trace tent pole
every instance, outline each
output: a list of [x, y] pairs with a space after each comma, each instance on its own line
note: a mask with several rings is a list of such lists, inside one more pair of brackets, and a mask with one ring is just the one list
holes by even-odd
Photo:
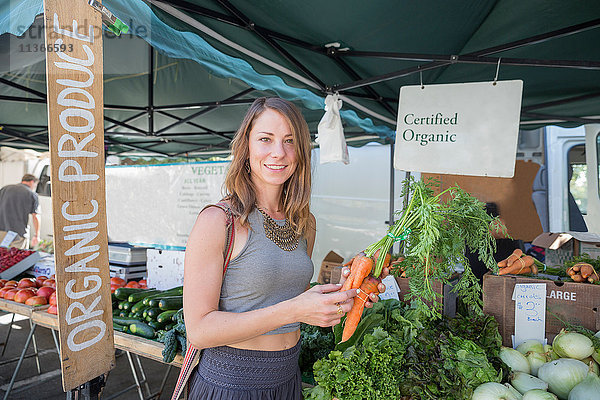
[[394, 195], [395, 197], [394, 190], [395, 175], [394, 164], [394, 148], [395, 146], [393, 142], [390, 145], [390, 179], [389, 202], [389, 219], [386, 223], [390, 226], [394, 224]]
[[154, 135], [154, 90], [153, 86], [154, 72], [154, 49], [149, 45], [149, 64], [148, 87], [148, 116], [149, 120], [148, 131], [148, 135]]

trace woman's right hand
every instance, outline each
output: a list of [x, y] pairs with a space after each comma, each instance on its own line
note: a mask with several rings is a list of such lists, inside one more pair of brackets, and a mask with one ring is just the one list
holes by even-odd
[[299, 321], [312, 325], [323, 327], [328, 327], [336, 325], [341, 322], [341, 318], [353, 307], [353, 299], [357, 294], [356, 289], [340, 292], [341, 285], [337, 284], [325, 284], [314, 286], [297, 297], [293, 299], [294, 311], [297, 313]]

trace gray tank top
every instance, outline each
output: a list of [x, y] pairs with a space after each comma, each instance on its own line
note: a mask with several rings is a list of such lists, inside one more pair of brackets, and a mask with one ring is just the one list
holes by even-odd
[[[292, 251], [284, 251], [266, 237], [263, 225], [263, 218], [259, 211], [255, 208], [248, 217], [250, 227], [246, 244], [238, 255], [230, 261], [222, 283], [219, 306], [219, 310], [229, 312], [245, 312], [271, 306], [299, 295], [306, 290], [313, 275], [313, 264], [307, 253], [307, 240], [302, 236], [296, 249]], [[300, 323], [292, 323], [280, 327], [266, 334], [273, 334], [288, 333], [299, 329]], [[283, 225], [284, 221], [275, 221]]]

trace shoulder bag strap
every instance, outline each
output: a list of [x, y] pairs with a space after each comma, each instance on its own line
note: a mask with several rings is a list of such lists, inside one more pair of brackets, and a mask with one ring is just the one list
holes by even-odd
[[[178, 400], [185, 388], [194, 368], [199, 361], [200, 354], [200, 350], [189, 344], [185, 356], [175, 388], [172, 395], [171, 400]], [[227, 231], [223, 270], [224, 276], [228, 267], [231, 257], [235, 235], [235, 226], [233, 213], [227, 204], [223, 203], [217, 203], [215, 204], [207, 205], [203, 210], [209, 207], [219, 207], [225, 212], [227, 217], [226, 222]]]

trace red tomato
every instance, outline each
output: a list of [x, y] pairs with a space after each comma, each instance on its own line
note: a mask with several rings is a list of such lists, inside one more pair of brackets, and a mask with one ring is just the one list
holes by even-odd
[[123, 279], [119, 277], [111, 277], [110, 280], [111, 285], [118, 285], [121, 287], [125, 286], [126, 285], [126, 281]]
[[28, 278], [22, 278], [18, 283], [17, 287], [20, 288], [24, 288], [37, 287], [35, 281], [35, 280]]
[[18, 283], [14, 280], [10, 280], [6, 282], [5, 283], [4, 287], [8, 286], [12, 286], [16, 287]]
[[39, 287], [43, 286], [43, 282], [47, 279], [49, 278], [45, 276], [39, 276], [37, 277], [36, 278], [36, 283], [38, 287]]
[[57, 297], [56, 292], [54, 292], [50, 295], [49, 300], [49, 304], [55, 306], [57, 306]]
[[9, 290], [4, 293], [4, 299], [9, 300], [14, 300], [14, 298], [19, 289], [14, 288]]
[[21, 303], [25, 303], [25, 301], [31, 297], [35, 296], [35, 292], [31, 289], [28, 288], [24, 289], [20, 289], [15, 295], [13, 300], [16, 302]]
[[55, 279], [55, 274], [52, 274], [50, 277], [50, 279]]
[[45, 279], [47, 280], [43, 281], [42, 286], [49, 286], [53, 288], [56, 288], [56, 284], [55, 279], [49, 278], [51, 279]]
[[37, 292], [37, 296], [41, 296], [46, 298], [47, 300], [55, 291], [55, 289], [49, 286], [44, 286], [40, 288], [39, 288]]
[[141, 287], [137, 281], [129, 281], [125, 286], [125, 287], [130, 288], [141, 288]]
[[8, 282], [8, 280], [6, 279], [0, 279], [0, 288], [3, 288], [6, 282]]
[[55, 305], [50, 305], [50, 306], [47, 310], [48, 313], [55, 315], [57, 315], [58, 311], [57, 310], [57, 306]]
[[8, 291], [14, 288], [10, 286], [6, 287], [2, 287], [4, 288], [0, 289], [0, 298], [4, 298], [4, 294]]
[[111, 284], [111, 293], [114, 293], [116, 289], [118, 289], [124, 286], [118, 285]]
[[44, 305], [48, 304], [47, 300], [45, 297], [41, 296], [33, 296], [29, 298], [25, 301], [26, 306], [27, 305], [34, 306], [40, 305]]

